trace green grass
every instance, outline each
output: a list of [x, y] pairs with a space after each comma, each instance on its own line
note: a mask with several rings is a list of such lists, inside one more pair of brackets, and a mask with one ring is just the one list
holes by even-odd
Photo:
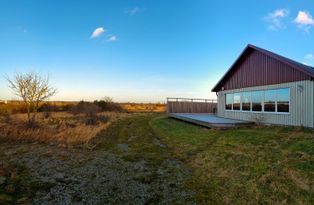
[[192, 180], [188, 183], [188, 187], [196, 191], [196, 200], [200, 203], [209, 203], [220, 204], [220, 203], [239, 204], [314, 204], [314, 131], [296, 128], [282, 127], [264, 127], [244, 128], [224, 130], [213, 130], [207, 129], [164, 117], [163, 116], [152, 119], [150, 124], [156, 134], [162, 141], [170, 147], [173, 155], [184, 161], [193, 171], [193, 175]]
[[[258, 127], [221, 130], [209, 129], [167, 118], [163, 114], [134, 114], [119, 119], [90, 143], [96, 145], [94, 152], [105, 150], [114, 153], [131, 162], [130, 167], [144, 160], [147, 171], [139, 171], [133, 178], [139, 182], [150, 185], [152, 196], [150, 204], [256, 204], [314, 204], [314, 131], [305, 129], [286, 127]], [[37, 189], [48, 189], [52, 185], [40, 183], [34, 180], [28, 170], [23, 167], [17, 167], [13, 165], [0, 167], [0, 176], [4, 176], [6, 180], [0, 187], [0, 204], [16, 204], [20, 200], [29, 202]], [[127, 150], [121, 149], [121, 145], [127, 145]], [[184, 196], [185, 191], [190, 194]], [[12, 185], [17, 189], [11, 189]]]

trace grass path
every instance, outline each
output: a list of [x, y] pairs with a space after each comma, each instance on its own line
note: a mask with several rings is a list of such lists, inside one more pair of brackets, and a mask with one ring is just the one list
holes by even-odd
[[[24, 200], [25, 204], [143, 204], [195, 204], [192, 191], [186, 188], [185, 183], [191, 175], [190, 171], [181, 161], [171, 157], [167, 149], [156, 137], [152, 129], [148, 123], [156, 114], [132, 114], [132, 115], [114, 122], [110, 128], [100, 134], [94, 142], [97, 146], [92, 150], [78, 148], [66, 148], [48, 144], [26, 143], [0, 143], [0, 168], [8, 165], [22, 167], [30, 175], [24, 176], [24, 171], [16, 173], [23, 180], [12, 181], [10, 174], [5, 174], [5, 183], [0, 185], [0, 204], [16, 204], [17, 201]], [[15, 187], [19, 186], [23, 189], [8, 190], [11, 186]], [[34, 181], [37, 183], [23, 183], [23, 181]], [[36, 194], [30, 196], [32, 192]], [[25, 192], [26, 187], [28, 192]]]
[[[275, 127], [246, 128], [225, 130], [211, 130], [167, 118], [161, 114], [147, 114], [133, 114], [127, 117], [118, 119], [107, 129], [99, 134], [88, 147], [95, 147], [92, 151], [81, 147], [71, 148], [58, 147], [54, 145], [31, 143], [0, 143], [0, 174], [6, 164], [23, 168], [20, 178], [18, 172], [14, 171], [13, 178], [6, 174], [4, 184], [0, 184], [0, 200], [7, 200], [12, 204], [19, 200], [33, 204], [314, 204], [314, 131], [293, 128]], [[12, 186], [19, 187], [12, 192]], [[37, 193], [31, 198], [31, 192]]]

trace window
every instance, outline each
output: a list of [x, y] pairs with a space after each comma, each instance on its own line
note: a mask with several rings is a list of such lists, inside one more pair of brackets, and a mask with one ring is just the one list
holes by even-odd
[[290, 113], [290, 88], [282, 88], [280, 89], [264, 90], [248, 92], [230, 93], [225, 95], [226, 99], [225, 110], [243, 111], [264, 112], [286, 113]]
[[241, 100], [241, 94], [239, 93], [235, 93], [233, 97], [233, 110], [240, 110]]
[[250, 111], [251, 109], [251, 93], [249, 92], [243, 92], [242, 97], [242, 110], [245, 111]]
[[283, 89], [278, 89], [277, 92], [277, 112], [289, 112], [289, 103], [290, 99], [289, 92], [289, 88], [285, 88]]
[[267, 112], [275, 112], [276, 110], [275, 106], [276, 104], [276, 90], [267, 90], [266, 92], [265, 90], [264, 103], [264, 111]]
[[226, 94], [226, 100], [225, 109], [228, 110], [232, 110], [233, 96], [233, 94]]
[[262, 91], [254, 91], [251, 93], [252, 107], [252, 111], [262, 111]]

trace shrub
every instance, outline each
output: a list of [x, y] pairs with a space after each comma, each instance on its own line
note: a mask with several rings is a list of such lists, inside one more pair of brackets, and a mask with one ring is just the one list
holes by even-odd
[[4, 109], [0, 109], [0, 116], [3, 121], [3, 122], [8, 123], [12, 122], [11, 121], [11, 112], [8, 110]]
[[74, 115], [83, 114], [85, 118], [85, 124], [90, 125], [98, 124], [97, 123], [98, 119], [97, 114], [98, 113], [101, 111], [101, 108], [98, 106], [92, 103], [88, 102], [80, 101], [76, 106], [71, 109], [71, 113]]
[[50, 103], [45, 103], [39, 107], [38, 111], [43, 113], [44, 118], [49, 118], [51, 117], [51, 113], [54, 112], [59, 111], [59, 108], [57, 106], [49, 104]]
[[98, 101], [94, 101], [94, 104], [100, 107], [102, 111], [112, 111], [119, 112], [123, 111], [123, 109], [119, 103], [115, 103], [112, 99], [113, 98], [107, 97], [106, 97], [102, 100]]

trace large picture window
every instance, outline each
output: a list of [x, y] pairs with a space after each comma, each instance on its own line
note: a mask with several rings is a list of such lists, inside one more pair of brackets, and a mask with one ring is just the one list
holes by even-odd
[[241, 106], [241, 94], [239, 93], [235, 93], [233, 97], [233, 110], [240, 110]]
[[289, 94], [290, 96], [289, 89], [287, 88], [283, 89], [281, 89], [277, 90], [277, 112], [289, 112]]
[[251, 93], [249, 92], [244, 92], [242, 95], [242, 110], [245, 111], [250, 111], [251, 109]]
[[225, 109], [228, 110], [232, 110], [233, 98], [233, 94], [226, 94], [226, 100]]
[[263, 92], [261, 91], [254, 91], [251, 93], [252, 101], [252, 111], [261, 112], [262, 110], [262, 99], [263, 95], [262, 97]]
[[265, 90], [264, 103], [264, 111], [267, 112], [275, 112], [276, 108], [275, 109], [276, 99], [276, 90], [267, 90], [266, 92]]
[[264, 90], [258, 91], [246, 92], [234, 93], [230, 93], [226, 94], [226, 101], [225, 108], [226, 110], [243, 111], [263, 112], [288, 113], [290, 112], [290, 88], [282, 88], [280, 89]]

